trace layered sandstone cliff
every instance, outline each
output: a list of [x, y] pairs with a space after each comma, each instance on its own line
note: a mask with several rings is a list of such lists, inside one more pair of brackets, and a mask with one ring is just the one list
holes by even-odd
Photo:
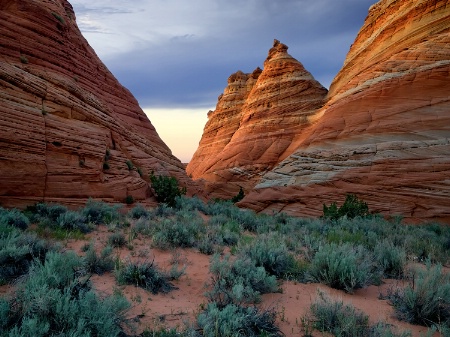
[[257, 210], [280, 211], [304, 215], [320, 215], [323, 202], [343, 201], [345, 193], [355, 193], [369, 203], [369, 209], [387, 214], [401, 214], [407, 217], [450, 220], [450, 0], [421, 1], [411, 0], [384, 0], [371, 7], [367, 18], [348, 54], [343, 67], [332, 83], [326, 105], [317, 111], [315, 123], [294, 139], [289, 150], [293, 153], [263, 177], [253, 192], [244, 199], [243, 205]]
[[132, 94], [119, 83], [99, 59], [78, 30], [72, 6], [65, 0], [24, 0], [0, 1], [0, 204], [4, 206], [21, 206], [37, 201], [57, 201], [69, 203], [80, 203], [91, 197], [122, 202], [128, 194], [139, 200], [152, 196], [146, 179], [150, 171], [174, 176], [180, 180], [182, 185], [190, 187], [192, 183], [185, 173], [183, 166], [162, 141]]
[[287, 46], [275, 40], [262, 69], [257, 68], [253, 73], [247, 74], [239, 71], [228, 78], [228, 85], [219, 99], [216, 110], [208, 113], [208, 121], [198, 148], [187, 168], [187, 172], [195, 179], [202, 179], [206, 181], [207, 191], [216, 197], [229, 197], [236, 193], [241, 185], [246, 190], [252, 189], [262, 176], [288, 155], [284, 154], [297, 134], [310, 124], [310, 117], [323, 103], [327, 92], [299, 62], [287, 53]]

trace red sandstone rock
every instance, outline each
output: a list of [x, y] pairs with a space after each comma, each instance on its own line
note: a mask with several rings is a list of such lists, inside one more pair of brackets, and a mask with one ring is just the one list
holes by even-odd
[[[78, 29], [72, 7], [66, 0], [47, 1], [27, 0], [0, 1], [0, 204], [4, 206], [21, 206], [38, 201], [53, 201], [80, 204], [90, 197], [122, 202], [128, 194], [139, 200], [152, 197], [147, 180], [150, 171], [174, 176], [193, 192], [198, 191], [185, 173], [183, 165], [163, 142], [131, 93], [118, 82], [96, 55]], [[125, 164], [130, 160], [136, 168], [130, 171]], [[145, 179], [140, 177], [137, 168], [141, 170]], [[103, 167], [106, 160], [110, 168]]]
[[296, 136], [288, 150], [293, 153], [263, 177], [253, 192], [244, 199], [240, 205], [262, 211], [284, 211], [294, 215], [321, 215], [322, 203], [343, 202], [346, 193], [354, 193], [367, 202], [371, 210], [389, 214], [401, 214], [412, 219], [425, 219], [450, 220], [450, 14], [450, 1], [383, 0], [371, 7], [367, 18], [347, 56], [344, 66], [332, 83], [326, 105], [317, 111], [314, 124]]
[[270, 50], [262, 72], [258, 67], [252, 74], [245, 74], [239, 71], [229, 77], [227, 87], [220, 97], [215, 111], [208, 113], [208, 121], [198, 148], [187, 168], [187, 173], [195, 179], [205, 179], [208, 193], [216, 197], [229, 197], [236, 194], [242, 185], [246, 191], [251, 189], [264, 173], [268, 171], [286, 156], [285, 152], [296, 135], [309, 125], [309, 118], [324, 102], [324, 98], [327, 92], [300, 63], [287, 53], [287, 46], [275, 40], [274, 45]]

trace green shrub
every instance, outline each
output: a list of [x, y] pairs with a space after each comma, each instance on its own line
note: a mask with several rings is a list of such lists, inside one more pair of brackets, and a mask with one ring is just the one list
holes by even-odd
[[201, 253], [203, 254], [210, 255], [214, 254], [216, 250], [215, 247], [215, 242], [214, 238], [213, 238], [208, 235], [206, 235], [206, 236], [202, 238], [198, 244], [198, 248]]
[[188, 211], [192, 211], [197, 210], [206, 214], [207, 210], [207, 206], [202, 200], [195, 196], [190, 198], [183, 195], [180, 196], [175, 198], [176, 204], [176, 208], [180, 210]]
[[[78, 212], [74, 211], [68, 211], [61, 214], [56, 221], [56, 224], [59, 228], [64, 229], [71, 231], [75, 231], [78, 230], [82, 233], [87, 233], [91, 231], [90, 227], [87, 223], [86, 217]], [[52, 228], [56, 228], [53, 225]]]
[[324, 332], [332, 333], [334, 336], [351, 337], [366, 337], [369, 327], [369, 317], [365, 314], [357, 310], [352, 305], [346, 305], [341, 301], [334, 301], [327, 297], [324, 293], [320, 292], [317, 300], [312, 304], [310, 308], [313, 318], [314, 328]]
[[174, 328], [167, 330], [162, 328], [158, 330], [146, 330], [138, 337], [182, 337], [186, 336], [187, 337], [189, 336], [196, 337], [196, 335], [191, 335], [189, 331], [183, 332], [179, 332]]
[[347, 304], [346, 305], [341, 301], [336, 301], [331, 299], [321, 291], [317, 299], [310, 307], [312, 317], [308, 317], [312, 323], [314, 328], [324, 332], [330, 333], [335, 336], [348, 337], [408, 337], [412, 335], [408, 332], [397, 333], [393, 331], [390, 326], [384, 323], [380, 322], [372, 326], [369, 325], [369, 317], [364, 313]]
[[248, 257], [255, 262], [255, 265], [264, 267], [267, 273], [271, 275], [274, 275], [278, 278], [285, 278], [294, 276], [296, 264], [296, 260], [289, 251], [285, 243], [281, 238], [274, 235], [263, 235], [258, 237], [258, 239], [251, 242], [251, 244], [240, 247], [240, 253]]
[[348, 218], [353, 218], [358, 216], [360, 217], [364, 217], [369, 215], [369, 211], [367, 203], [363, 201], [358, 199], [356, 195], [352, 194], [347, 194], [346, 198], [343, 205], [338, 208], [336, 203], [332, 203], [329, 207], [323, 204], [323, 217], [328, 219], [335, 220], [345, 216]]
[[124, 321], [124, 312], [128, 307], [127, 301], [122, 297], [108, 297], [100, 301], [91, 289], [88, 281], [79, 277], [82, 266], [82, 260], [72, 253], [65, 254], [53, 253], [48, 253], [44, 264], [38, 262], [31, 268], [29, 277], [24, 284], [20, 285], [15, 298], [14, 305], [10, 307], [6, 324], [2, 322], [7, 336], [97, 336], [101, 337], [118, 336], [121, 331], [119, 324]]
[[134, 165], [132, 162], [133, 161], [128, 160], [126, 161], [126, 165], [128, 169], [129, 170], [131, 170], [129, 171], [133, 170], [135, 166]]
[[326, 244], [320, 247], [312, 260], [308, 273], [309, 278], [314, 281], [323, 283], [333, 288], [345, 290], [347, 292], [351, 293], [356, 289], [369, 285], [376, 281], [379, 276], [373, 273], [374, 264], [372, 254], [361, 246], [356, 247], [348, 244], [339, 245], [333, 244]]
[[151, 214], [151, 213], [144, 208], [141, 204], [137, 204], [136, 206], [131, 209], [128, 213], [128, 216], [133, 219], [145, 218], [149, 218]]
[[65, 20], [58, 14], [54, 12], [52, 12], [52, 14], [61, 24], [65, 24]]
[[205, 229], [202, 220], [198, 218], [194, 218], [189, 220], [177, 219], [165, 219], [157, 225], [157, 230], [153, 237], [153, 245], [158, 248], [162, 249], [166, 249], [178, 247], [192, 247], [196, 245], [201, 233], [203, 233]]
[[43, 261], [51, 246], [46, 241], [38, 239], [35, 234], [25, 234], [15, 230], [8, 234], [9, 235], [0, 236], [0, 284], [13, 281], [18, 277], [27, 273], [34, 260], [38, 260]]
[[209, 303], [205, 311], [198, 316], [197, 321], [201, 335], [207, 337], [213, 336], [218, 337], [242, 336], [255, 337], [265, 336], [280, 337], [284, 335], [275, 324], [276, 314], [275, 310], [269, 310], [261, 311], [255, 307], [244, 307], [231, 304], [224, 307], [217, 306], [215, 303]]
[[126, 242], [125, 236], [121, 233], [112, 233], [108, 238], [108, 243], [110, 246], [118, 248], [121, 247], [125, 246]]
[[29, 220], [23, 213], [16, 209], [6, 210], [0, 207], [0, 226], [4, 227], [5, 226], [9, 226], [24, 230], [28, 228], [29, 224]]
[[167, 204], [170, 207], [176, 207], [176, 198], [186, 194], [186, 188], [181, 188], [178, 186], [178, 182], [175, 177], [161, 176], [156, 176], [152, 173], [150, 176], [151, 184], [158, 202]]
[[244, 198], [245, 194], [243, 189], [241, 186], [240, 189], [238, 193], [238, 194], [233, 197], [232, 197], [231, 201], [232, 203], [236, 203], [240, 201]]
[[134, 264], [134, 263], [129, 262], [116, 270], [116, 278], [119, 284], [128, 284], [143, 288], [155, 294], [160, 292], [167, 293], [174, 289], [178, 289], [169, 282], [170, 277], [159, 270], [153, 262], [149, 263], [147, 262]]
[[128, 205], [130, 205], [134, 203], [134, 197], [131, 195], [127, 195], [124, 200], [124, 202]]
[[67, 207], [62, 205], [55, 204], [38, 203], [32, 206], [26, 208], [26, 212], [31, 213], [30, 219], [34, 222], [40, 222], [48, 220], [47, 223], [56, 223], [60, 216], [68, 211]]
[[166, 204], [164, 203], [160, 203], [154, 211], [154, 216], [163, 218], [172, 216], [176, 214], [176, 210], [174, 208], [170, 207]]
[[398, 318], [410, 323], [419, 324], [427, 326], [438, 325], [444, 322], [450, 328], [450, 274], [443, 272], [441, 265], [432, 266], [428, 264], [426, 270], [418, 269], [411, 283], [403, 289], [398, 289], [391, 292], [388, 296], [395, 309]]
[[393, 278], [401, 278], [403, 274], [406, 263], [406, 254], [403, 248], [395, 245], [390, 241], [386, 240], [381, 242], [375, 247], [374, 252], [375, 258], [379, 266], [382, 268], [384, 277]]
[[101, 275], [106, 272], [112, 271], [114, 268], [114, 261], [111, 256], [112, 252], [112, 248], [109, 246], [105, 247], [101, 252], [100, 256], [98, 256], [93, 245], [92, 241], [88, 246], [85, 256], [83, 258], [83, 265], [86, 271], [86, 272]]
[[268, 275], [263, 267], [256, 267], [252, 260], [243, 258], [238, 258], [233, 261], [227, 256], [223, 259], [216, 255], [212, 258], [210, 266], [211, 278], [210, 290], [206, 295], [211, 302], [215, 302], [219, 307], [223, 307], [229, 304], [236, 304], [257, 303], [260, 299], [260, 294], [275, 292], [279, 289], [275, 277]]
[[96, 224], [108, 224], [115, 220], [120, 219], [120, 215], [119, 210], [122, 206], [117, 204], [113, 205], [91, 199], [89, 199], [86, 203], [85, 207], [80, 210], [81, 214], [85, 217], [87, 221]]

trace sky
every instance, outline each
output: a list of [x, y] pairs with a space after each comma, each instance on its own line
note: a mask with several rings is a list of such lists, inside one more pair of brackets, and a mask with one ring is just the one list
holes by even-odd
[[135, 0], [130, 1], [114, 0], [70, 0], [74, 8], [80, 30], [101, 59], [120, 82], [131, 91], [165, 143], [182, 162], [188, 162], [197, 148], [207, 119], [207, 111], [214, 110], [218, 97], [226, 87], [228, 77], [236, 71], [251, 72], [257, 67], [262, 67], [275, 38], [289, 46], [289, 54], [301, 62], [321, 84], [328, 88], [332, 80], [342, 66], [347, 53], [366, 17], [370, 6], [378, 1], [372, 0]]

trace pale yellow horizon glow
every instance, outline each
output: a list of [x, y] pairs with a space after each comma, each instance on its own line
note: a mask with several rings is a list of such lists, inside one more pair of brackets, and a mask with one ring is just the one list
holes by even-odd
[[182, 163], [187, 163], [191, 160], [194, 153], [197, 149], [207, 120], [207, 113], [209, 109], [163, 109], [143, 108], [144, 111], [155, 128], [160, 137], [171, 150], [173, 155], [180, 159]]

